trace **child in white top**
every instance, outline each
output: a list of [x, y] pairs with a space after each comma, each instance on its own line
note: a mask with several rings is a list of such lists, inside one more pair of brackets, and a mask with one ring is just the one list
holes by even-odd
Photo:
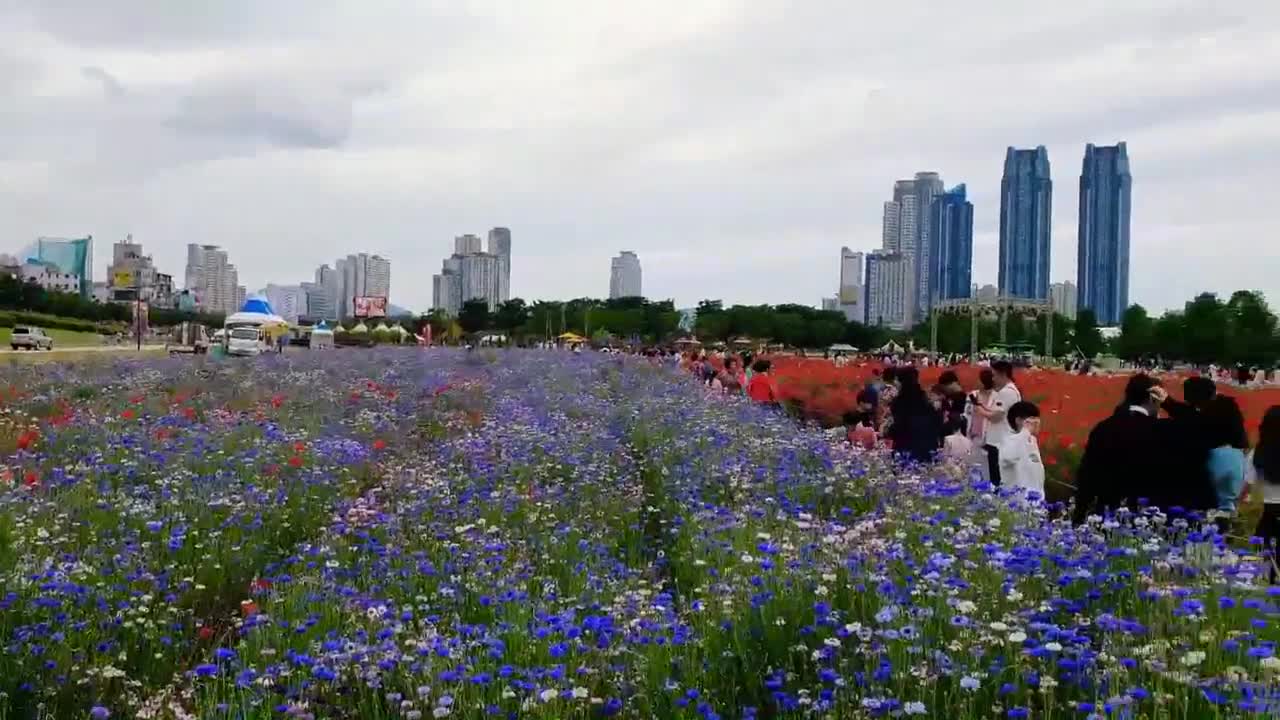
[[963, 461], [969, 461], [973, 453], [973, 442], [965, 435], [963, 423], [958, 419], [953, 419], [944, 427], [943, 454], [948, 460]]
[[999, 447], [999, 459], [1001, 475], [1004, 484], [1011, 487], [1018, 487], [1036, 493], [1043, 499], [1045, 490], [1045, 472], [1037, 440], [1040, 423], [1040, 411], [1034, 403], [1018, 400], [1005, 414], [1012, 434], [1006, 435]]

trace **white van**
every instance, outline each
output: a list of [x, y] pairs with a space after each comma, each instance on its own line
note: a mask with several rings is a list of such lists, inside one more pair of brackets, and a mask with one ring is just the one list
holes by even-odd
[[262, 353], [266, 348], [263, 332], [260, 326], [250, 325], [241, 325], [226, 329], [227, 336], [226, 343], [226, 350], [228, 355], [239, 356], [256, 356]]

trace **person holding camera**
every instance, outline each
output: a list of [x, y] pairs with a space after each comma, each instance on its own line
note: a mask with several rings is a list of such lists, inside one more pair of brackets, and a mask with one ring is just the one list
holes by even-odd
[[1007, 421], [1007, 412], [1022, 399], [1020, 392], [1013, 380], [1014, 374], [1013, 364], [1006, 360], [999, 360], [991, 363], [991, 369], [994, 391], [988, 406], [974, 405], [974, 415], [983, 419], [985, 427], [983, 446], [987, 456], [990, 483], [998, 487], [1002, 484], [1001, 471], [999, 459], [999, 447], [1013, 431]]

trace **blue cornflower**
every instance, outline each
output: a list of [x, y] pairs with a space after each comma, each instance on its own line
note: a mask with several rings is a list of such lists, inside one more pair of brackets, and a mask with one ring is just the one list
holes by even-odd
[[111, 712], [106, 707], [100, 706], [94, 706], [90, 711], [90, 717], [93, 720], [106, 720], [111, 717]]
[[214, 664], [202, 664], [195, 667], [195, 674], [199, 677], [211, 677], [217, 675], [219, 670], [218, 666]]
[[217, 660], [223, 661], [235, 659], [237, 655], [235, 651], [229, 648], [224, 648], [220, 647], [215, 650], [214, 655]]
[[312, 668], [312, 676], [321, 681], [331, 681], [336, 679], [336, 673], [325, 667], [317, 665]]

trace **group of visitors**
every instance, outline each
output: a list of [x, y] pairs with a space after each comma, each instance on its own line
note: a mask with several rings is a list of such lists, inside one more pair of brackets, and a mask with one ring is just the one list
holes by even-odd
[[[1183, 401], [1172, 398], [1156, 377], [1142, 373], [1130, 377], [1116, 411], [1091, 430], [1076, 477], [1074, 523], [1122, 507], [1156, 506], [1171, 514], [1195, 512], [1216, 519], [1224, 529], [1251, 487], [1260, 488], [1265, 509], [1255, 533], [1280, 545], [1280, 406], [1271, 407], [1260, 424], [1258, 445], [1251, 449], [1242, 411], [1234, 397], [1220, 393], [1211, 377], [1192, 377], [1183, 381]], [[843, 433], [848, 441], [869, 449], [882, 442], [907, 461], [926, 462], [939, 458], [968, 462], [981, 458], [992, 485], [1021, 488], [1044, 496], [1045, 470], [1039, 447], [1040, 410], [1034, 403], [1024, 400], [1015, 382], [1015, 366], [1005, 359], [983, 363], [976, 387], [965, 389], [955, 371], [944, 371], [936, 384], [926, 390], [921, 384], [919, 370], [911, 364], [873, 369], [871, 380], [857, 393], [855, 409], [845, 414]], [[740, 394], [758, 403], [776, 405], [781, 401], [769, 360], [728, 353], [713, 357], [697, 350], [680, 354], [677, 365], [720, 393]]]
[[856, 398], [857, 409], [844, 417], [848, 440], [868, 448], [882, 437], [896, 454], [916, 462], [926, 462], [938, 456], [965, 462], [981, 451], [992, 484], [1020, 487], [1043, 495], [1045, 475], [1038, 444], [1040, 408], [1022, 399], [1014, 380], [1014, 367], [1009, 361], [997, 360], [979, 373], [980, 386], [966, 392], [955, 372], [947, 369], [927, 392], [920, 383], [918, 369], [913, 366], [890, 366], [873, 372], [872, 379]]
[[[1155, 378], [1141, 373], [1128, 379], [1122, 404], [1091, 431], [1077, 476], [1075, 520], [1080, 523], [1090, 514], [1125, 506], [1135, 509], [1143, 503], [1171, 511], [1196, 511], [1224, 518], [1231, 516], [1246, 489], [1252, 463], [1246, 456], [1250, 449], [1243, 415], [1234, 397], [1218, 393], [1214, 381], [1205, 377], [1190, 377], [1183, 382], [1183, 401], [1174, 400]], [[1268, 422], [1280, 429], [1280, 406], [1267, 413], [1260, 442], [1266, 443]]]
[[712, 355], [700, 350], [693, 350], [679, 355], [678, 368], [698, 377], [704, 384], [714, 390], [728, 394], [744, 394], [753, 401], [776, 406], [780, 402], [777, 385], [771, 373], [772, 363], [765, 359], [754, 359], [748, 351], [740, 354], [727, 353]]

